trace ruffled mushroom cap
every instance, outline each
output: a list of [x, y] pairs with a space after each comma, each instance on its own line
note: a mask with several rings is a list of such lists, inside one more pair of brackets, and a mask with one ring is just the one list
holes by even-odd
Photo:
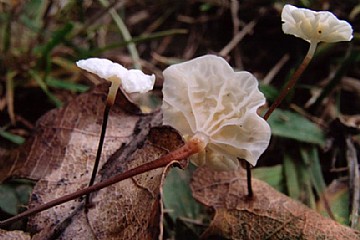
[[77, 62], [77, 66], [87, 71], [95, 74], [102, 78], [115, 83], [116, 84], [121, 84], [124, 90], [129, 93], [137, 92], [141, 93], [146, 92], [152, 90], [155, 80], [155, 75], [145, 75], [142, 71], [138, 70], [128, 70], [120, 64], [113, 62], [107, 59], [97, 58], [88, 58], [90, 59], [81, 60]]
[[302, 8], [298, 8], [294, 6], [290, 5], [285, 5], [282, 12], [281, 16], [283, 23], [282, 28], [285, 34], [290, 34], [302, 38], [310, 43], [327, 42], [350, 41], [353, 37], [352, 35], [353, 31], [351, 25], [347, 22], [339, 19], [334, 15], [330, 12], [326, 11], [313, 11], [306, 9]]
[[186, 137], [197, 137], [204, 140], [207, 145], [203, 151], [193, 156], [191, 160], [197, 165], [205, 165], [213, 169], [222, 170], [229, 170], [237, 168], [239, 164], [238, 158], [245, 159], [254, 166], [257, 162], [258, 158], [268, 146], [271, 134], [270, 128], [267, 122], [256, 113], [257, 109], [265, 103], [265, 98], [258, 88], [258, 83], [255, 77], [247, 72], [235, 72], [223, 58], [211, 55], [207, 55], [187, 62], [173, 65], [164, 70], [163, 101], [163, 124], [172, 126]]

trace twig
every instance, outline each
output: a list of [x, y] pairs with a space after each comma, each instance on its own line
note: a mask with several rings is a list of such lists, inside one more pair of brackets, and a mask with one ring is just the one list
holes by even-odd
[[192, 140], [194, 141], [189, 141], [181, 147], [153, 161], [146, 163], [135, 168], [127, 171], [123, 173], [118, 174], [104, 181], [86, 188], [82, 189], [49, 202], [27, 210], [15, 216], [3, 221], [0, 221], [0, 227], [8, 225], [17, 221], [21, 219], [48, 209], [58, 205], [91, 193], [99, 190], [121, 181], [143, 173], [166, 166], [170, 163], [175, 160], [181, 160], [185, 159], [191, 155], [199, 152], [201, 147], [202, 143], [196, 139]]
[[248, 34], [252, 31], [256, 23], [255, 21], [252, 21], [246, 25], [242, 30], [243, 31], [238, 32], [233, 38], [219, 53], [219, 55], [224, 57], [227, 56], [232, 49]]
[[[239, 1], [231, 1], [230, 4], [230, 8], [232, 17], [233, 27], [233, 37], [235, 37], [240, 30], [241, 23], [240, 22], [238, 13], [239, 11]], [[239, 69], [244, 69], [243, 62], [241, 56], [240, 50], [239, 48], [235, 48], [233, 52], [235, 67], [237, 67]]]
[[350, 208], [351, 212], [350, 216], [350, 220], [351, 228], [355, 228], [357, 226], [359, 219], [359, 215], [360, 193], [360, 183], [359, 168], [356, 150], [354, 145], [351, 139], [351, 137], [347, 136], [345, 140], [346, 142], [346, 158], [348, 163], [349, 169], [349, 179], [350, 203], [351, 201]]
[[270, 84], [270, 83], [274, 77], [280, 70], [283, 66], [289, 59], [289, 54], [285, 54], [276, 64], [268, 73], [264, 78], [263, 81], [264, 84]]
[[15, 125], [16, 121], [16, 118], [14, 108], [14, 77], [15, 77], [17, 73], [9, 71], [6, 75], [6, 100], [8, 112], [11, 122], [12, 125]]

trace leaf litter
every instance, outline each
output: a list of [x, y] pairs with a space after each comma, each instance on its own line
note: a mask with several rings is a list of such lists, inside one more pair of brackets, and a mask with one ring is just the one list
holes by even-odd
[[215, 215], [207, 230], [202, 235], [201, 239], [213, 239], [220, 237], [227, 239], [338, 239], [360, 239], [360, 232], [351, 229], [321, 215], [297, 201], [286, 196], [277, 191], [264, 182], [253, 178], [253, 187], [255, 195], [253, 199], [247, 198], [247, 182], [244, 170], [237, 170], [229, 172], [212, 172], [208, 169], [204, 168], [198, 168], [194, 174], [191, 186], [194, 198], [205, 205], [215, 209]]
[[[89, 92], [79, 96], [63, 108], [51, 111], [43, 116], [37, 125], [37, 130], [32, 139], [19, 150], [17, 154], [10, 156], [17, 156], [9, 174], [1, 176], [5, 178], [12, 176], [28, 178], [38, 180], [32, 194], [29, 206], [31, 208], [83, 188], [88, 184], [96, 152], [103, 108], [106, 97], [107, 84], [101, 84]], [[101, 239], [153, 239], [158, 237], [161, 231], [160, 226], [161, 204], [160, 189], [164, 176], [164, 169], [157, 169], [123, 181], [101, 190], [91, 195], [93, 205], [86, 214], [81, 199], [68, 202], [37, 214], [29, 219], [28, 227], [34, 239], [91, 239], [95, 237]], [[97, 182], [107, 179], [117, 173], [125, 171], [146, 162], [151, 161], [182, 145], [182, 139], [173, 128], [165, 127], [158, 127], [161, 123], [161, 112], [142, 114], [136, 107], [125, 99], [120, 93], [117, 101], [110, 114], [108, 128], [102, 157]]]

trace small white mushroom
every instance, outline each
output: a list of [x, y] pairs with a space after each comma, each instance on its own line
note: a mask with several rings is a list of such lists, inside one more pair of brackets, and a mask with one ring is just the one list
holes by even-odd
[[110, 101], [114, 101], [116, 96], [117, 91], [120, 85], [121, 85], [124, 90], [129, 93], [137, 92], [142, 93], [152, 90], [155, 80], [155, 75], [145, 75], [142, 71], [133, 69], [129, 70], [117, 63], [115, 63], [107, 59], [97, 58], [88, 58], [90, 59], [81, 60], [77, 62], [77, 66], [87, 71], [95, 74], [111, 82], [112, 84], [109, 91], [108, 98]]
[[329, 42], [350, 41], [353, 37], [353, 31], [351, 26], [347, 21], [339, 20], [331, 12], [325, 11], [313, 11], [306, 9], [293, 6], [288, 4], [284, 6], [281, 16], [283, 24], [282, 23], [282, 28], [285, 34], [290, 34], [308, 41], [310, 44], [308, 51], [303, 61], [292, 76], [283, 90], [265, 114], [263, 118], [267, 120], [276, 107], [280, 104], [287, 94], [295, 85], [297, 81], [310, 62], [314, 55], [317, 46], [319, 42]]
[[271, 134], [270, 128], [267, 122], [256, 113], [257, 109], [265, 103], [265, 98], [258, 88], [258, 83], [255, 77], [247, 72], [235, 72], [223, 58], [211, 55], [207, 55], [182, 63], [173, 65], [164, 70], [163, 101], [163, 124], [172, 126], [189, 139], [200, 139], [204, 144], [204, 149], [190, 158], [195, 165], [204, 165], [217, 170], [229, 170], [237, 168], [239, 164], [238, 158], [245, 159], [254, 166], [257, 162], [258, 158], [268, 146]]
[[351, 26], [348, 22], [338, 19], [335, 15], [330, 12], [326, 11], [314, 11], [302, 8], [298, 8], [294, 6], [288, 4], [284, 6], [281, 16], [283, 23], [282, 28], [285, 34], [290, 34], [302, 38], [307, 41], [311, 43], [325, 42], [329, 42], [350, 41], [353, 37], [352, 35], [353, 31]]
[[[121, 65], [113, 62], [107, 59], [97, 58], [88, 58], [90, 59], [81, 60], [76, 63], [78, 67], [79, 67], [111, 82], [111, 85], [108, 92], [106, 105], [103, 118], [102, 127], [96, 158], [94, 164], [90, 181], [88, 186], [92, 186], [95, 180], [104, 142], [107, 124], [107, 121], [110, 110], [114, 103], [116, 98], [117, 92], [120, 86], [121, 85], [124, 90], [129, 93], [136, 92], [143, 93], [152, 90], [155, 80], [155, 75], [145, 75], [142, 71], [138, 70], [128, 70]], [[86, 197], [86, 205], [90, 205], [89, 204], [90, 199], [88, 194]]]

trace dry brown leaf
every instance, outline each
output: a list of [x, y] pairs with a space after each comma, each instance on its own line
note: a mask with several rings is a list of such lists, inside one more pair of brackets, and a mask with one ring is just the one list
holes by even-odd
[[215, 209], [215, 216], [207, 230], [203, 233], [202, 238], [207, 239], [213, 237], [222, 237], [228, 239], [353, 239], [360, 239], [360, 232], [356, 231], [324, 217], [300, 203], [280, 193], [265, 183], [259, 180], [253, 179], [254, 199], [250, 200], [246, 197], [247, 191], [247, 183], [243, 171], [225, 172], [219, 172], [215, 173], [205, 168], [200, 168], [195, 171], [191, 185], [194, 197], [202, 203]]
[[[165, 175], [163, 169], [157, 169], [137, 176], [131, 179], [126, 180], [99, 191], [93, 199], [96, 207], [89, 210], [88, 216], [89, 222], [96, 236], [100, 239], [156, 239], [160, 232], [160, 218], [161, 210], [160, 186], [162, 186]], [[121, 167], [124, 171], [135, 167], [152, 160], [155, 160], [169, 151], [177, 148], [183, 143], [180, 136], [170, 128], [153, 128], [150, 132], [149, 139], [141, 149], [137, 150], [135, 154], [130, 158], [128, 163], [122, 161]], [[161, 138], [168, 139], [168, 142], [164, 142], [160, 145], [150, 140]]]
[[[90, 208], [86, 215], [83, 210], [83, 205], [77, 202], [73, 203], [74, 210], [70, 214], [59, 209], [55, 215], [59, 220], [55, 223], [51, 217], [53, 209], [41, 213], [37, 215], [31, 220], [32, 228], [37, 227], [41, 231], [35, 235], [33, 239], [92, 239], [96, 237], [98, 239], [156, 239], [160, 232], [160, 228], [161, 200], [159, 195], [164, 175], [164, 169], [157, 169], [124, 181], [120, 182], [102, 190], [92, 195], [92, 199], [94, 207]], [[149, 134], [149, 138], [140, 149], [126, 159], [119, 157], [117, 162], [118, 168], [124, 171], [149, 161], [153, 160], [182, 144], [180, 136], [170, 128], [153, 128]], [[168, 145], [158, 145], [150, 140], [153, 139], [162, 138], [170, 140]], [[104, 176], [105, 169], [102, 175]]]
[[31, 238], [30, 234], [26, 233], [22, 231], [7, 231], [0, 229], [0, 239], [3, 240], [30, 240]]
[[[87, 186], [89, 181], [96, 154], [108, 86], [104, 84], [97, 87], [91, 92], [81, 95], [62, 109], [54, 110], [43, 116], [37, 125], [37, 131], [32, 139], [17, 154], [16, 162], [6, 176], [19, 176], [34, 179], [39, 179], [32, 193], [30, 207], [34, 207], [70, 193]], [[101, 190], [91, 195], [93, 206], [85, 213], [82, 200], [74, 200], [42, 212], [30, 218], [28, 225], [34, 239], [154, 239], [159, 235], [160, 211], [161, 207], [160, 190], [165, 169], [157, 169], [123, 181]], [[138, 109], [128, 103], [120, 93], [117, 100], [110, 113], [102, 157], [96, 182], [107, 179], [114, 175], [153, 160], [178, 147], [183, 143], [181, 138], [175, 130], [167, 127], [153, 128], [161, 124], [161, 112], [146, 115], [130, 113], [122, 109], [127, 108], [134, 113]]]
[[[87, 171], [91, 170], [99, 139], [104, 108], [109, 84], [105, 83], [98, 86], [91, 91], [79, 96], [62, 108], [50, 111], [46, 114], [37, 122], [36, 131], [31, 139], [19, 149], [13, 152], [6, 158], [0, 159], [0, 179], [1, 181], [9, 177], [23, 177], [36, 180], [40, 179], [56, 169], [64, 168], [56, 173], [67, 172], [61, 176], [67, 178], [65, 174], [72, 175], [74, 170], [77, 176], [73, 180], [79, 182], [79, 178], [83, 176]], [[125, 99], [122, 94], [118, 94], [117, 103], [111, 110], [109, 118], [106, 143], [103, 150], [102, 164], [106, 158], [107, 159], [114, 149], [133, 140], [133, 131], [139, 131], [138, 122], [147, 121], [151, 121], [153, 116], [145, 117], [141, 117], [138, 115], [125, 113], [122, 109], [127, 107], [129, 111], [136, 112], [140, 112], [137, 108]], [[64, 169], [65, 164], [69, 169]], [[64, 160], [70, 162], [64, 164]], [[117, 120], [122, 118], [122, 122]], [[147, 127], [145, 131], [150, 130]], [[74, 161], [75, 158], [80, 161]], [[81, 161], [77, 158], [81, 157]]]

